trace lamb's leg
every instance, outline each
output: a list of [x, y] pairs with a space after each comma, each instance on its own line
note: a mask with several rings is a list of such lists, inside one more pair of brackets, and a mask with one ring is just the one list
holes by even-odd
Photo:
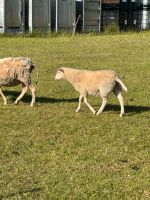
[[83, 96], [81, 95], [80, 94], [78, 107], [76, 110], [77, 113], [81, 108], [81, 105]]
[[30, 106], [32, 106], [32, 108], [35, 102], [35, 91], [36, 93], [35, 87], [31, 84], [29, 87], [32, 93], [32, 100]]
[[4, 105], [7, 105], [7, 100], [2, 91], [0, 87], [0, 93], [4, 101]]
[[94, 109], [94, 107], [93, 109], [87, 101], [87, 99], [85, 95], [84, 98], [84, 102], [89, 108], [93, 113], [94, 115], [96, 112]]
[[28, 88], [28, 87], [23, 85], [23, 88], [21, 93], [15, 101], [14, 104], [18, 104], [18, 103], [25, 94], [27, 92]]
[[98, 115], [102, 112], [103, 112], [104, 109], [107, 103], [107, 98], [106, 97], [102, 97], [102, 101], [103, 99], [102, 104], [101, 106], [96, 114], [97, 115]]
[[121, 118], [124, 113], [124, 105], [123, 98], [121, 94], [121, 91], [117, 96], [118, 99], [121, 107], [121, 111], [120, 116]]
[[116, 86], [117, 87], [113, 89], [115, 90], [113, 91], [118, 99], [121, 107], [121, 111], [120, 116], [121, 118], [124, 113], [124, 105], [123, 98], [121, 94], [121, 88]]

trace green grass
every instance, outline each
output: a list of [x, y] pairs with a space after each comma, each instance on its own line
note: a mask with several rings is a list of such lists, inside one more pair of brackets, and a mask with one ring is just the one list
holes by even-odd
[[[31, 58], [36, 64], [39, 70], [40, 77], [37, 87], [37, 94], [36, 105], [32, 108], [29, 106], [31, 98], [30, 91], [17, 106], [12, 105], [15, 99], [19, 94], [21, 87], [9, 88], [2, 88], [7, 97], [9, 105], [4, 106], [0, 97], [0, 153], [1, 157], [0, 164], [0, 199], [16, 200], [20, 199], [25, 200], [114, 200], [146, 200], [150, 199], [149, 177], [150, 171], [149, 161], [150, 131], [150, 32], [143, 33], [130, 33], [114, 35], [103, 35], [99, 36], [79, 35], [75, 38], [69, 37], [35, 38], [26, 38], [0, 37], [0, 58], [14, 56], [26, 56]], [[98, 116], [94, 116], [88, 108], [83, 104], [81, 112], [75, 113], [78, 103], [78, 93], [66, 81], [54, 81], [56, 70], [60, 65], [82, 69], [114, 69], [123, 79], [128, 88], [128, 93], [124, 93], [126, 115], [122, 118], [119, 117], [120, 108], [117, 100], [113, 95], [110, 97], [108, 106], [102, 114]], [[102, 100], [98, 97], [89, 97], [89, 102], [98, 110]], [[35, 71], [33, 74], [33, 80], [37, 79]]]

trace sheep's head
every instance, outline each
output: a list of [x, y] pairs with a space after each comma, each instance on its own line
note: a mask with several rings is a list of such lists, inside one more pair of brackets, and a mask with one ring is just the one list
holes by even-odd
[[59, 80], [64, 78], [64, 70], [61, 68], [60, 67], [57, 71], [56, 75], [55, 76], [55, 80]]

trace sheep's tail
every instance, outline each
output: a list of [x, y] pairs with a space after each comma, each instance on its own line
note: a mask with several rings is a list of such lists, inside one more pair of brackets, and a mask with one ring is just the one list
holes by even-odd
[[116, 80], [121, 86], [124, 90], [125, 91], [127, 92], [128, 89], [127, 88], [124, 84], [119, 78], [120, 77], [116, 76]]

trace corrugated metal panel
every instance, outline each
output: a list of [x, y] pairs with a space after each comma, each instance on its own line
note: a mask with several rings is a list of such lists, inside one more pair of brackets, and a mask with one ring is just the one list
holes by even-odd
[[24, 1], [22, 0], [1, 0], [0, 3], [0, 20], [1, 32], [6, 32], [13, 31], [11, 32], [23, 31], [24, 27]]
[[34, 29], [39, 29], [45, 31], [50, 30], [51, 24], [51, 23], [50, 0], [29, 0], [29, 29], [31, 33], [33, 30]]
[[75, 19], [76, 15], [76, 1], [74, 0], [56, 0], [56, 30], [61, 29], [66, 29], [68, 30], [73, 28], [73, 23]]
[[22, 18], [23, 12], [22, 14], [23, 8], [23, 1], [19, 0], [11, 0], [7, 1], [9, 0], [5, 1], [7, 2], [5, 6], [6, 10], [6, 19], [5, 17], [7, 27], [20, 27], [22, 24]]

